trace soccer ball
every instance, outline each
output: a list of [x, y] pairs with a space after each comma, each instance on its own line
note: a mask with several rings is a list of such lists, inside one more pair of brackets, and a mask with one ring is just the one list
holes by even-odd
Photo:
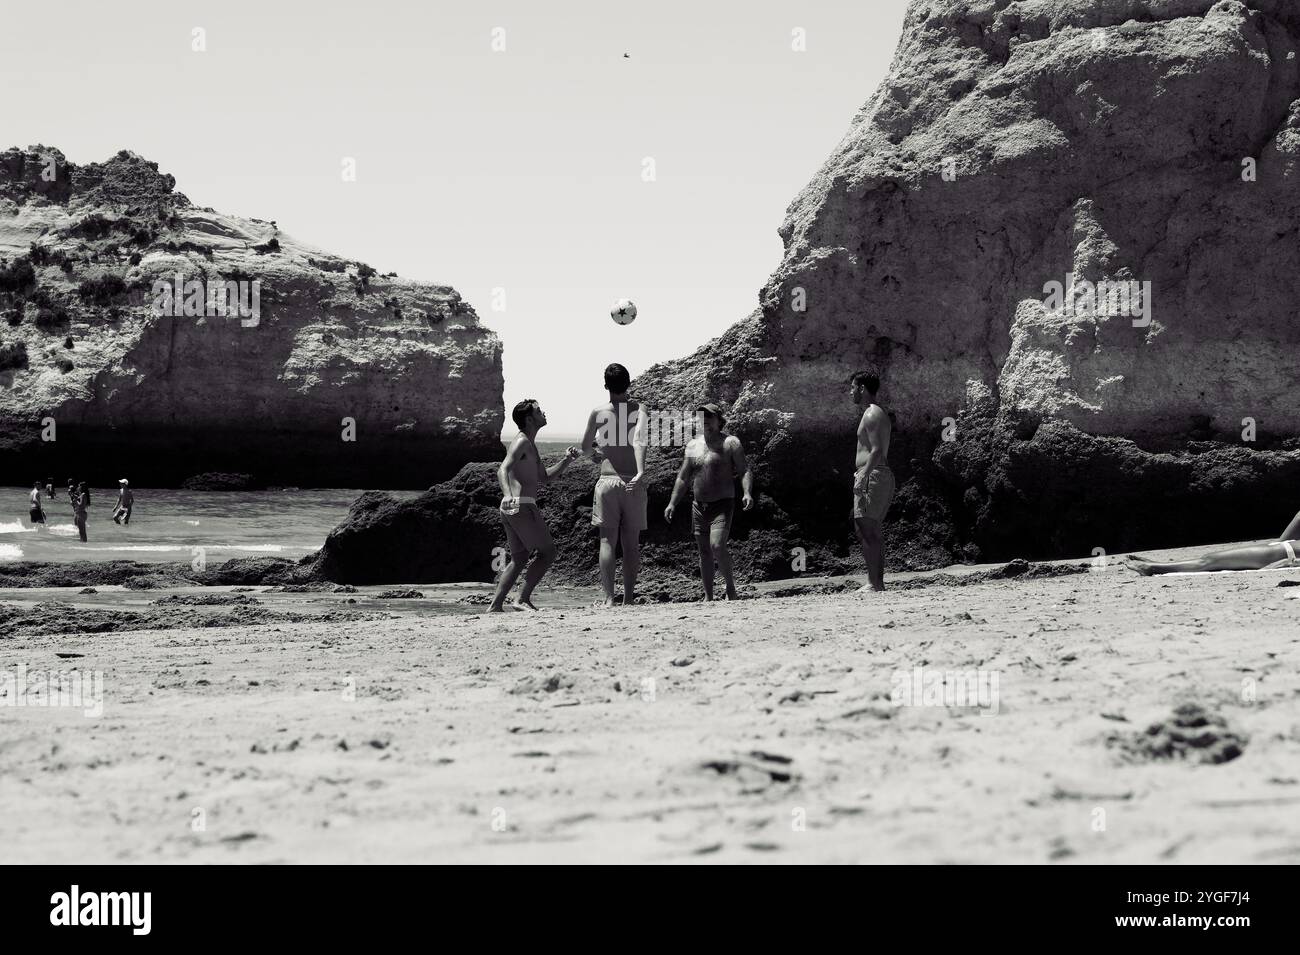
[[637, 307], [631, 300], [624, 298], [616, 302], [611, 310], [610, 314], [613, 321], [620, 325], [628, 325], [636, 318], [637, 312]]

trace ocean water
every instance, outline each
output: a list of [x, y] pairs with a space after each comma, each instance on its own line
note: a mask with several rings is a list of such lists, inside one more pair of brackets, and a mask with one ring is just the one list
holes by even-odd
[[[297, 559], [318, 550], [330, 530], [340, 523], [361, 491], [349, 489], [231, 492], [137, 489], [130, 526], [116, 525], [111, 519], [117, 488], [91, 488], [87, 527], [88, 542], [80, 542], [65, 488], [56, 487], [54, 499], [41, 495], [48, 523], [44, 528], [32, 526], [28, 517], [30, 488], [0, 488], [0, 563], [18, 561], [132, 560], [144, 562], [191, 561], [194, 548], [203, 548], [207, 562], [220, 562], [234, 557], [273, 556]], [[388, 492], [399, 498], [416, 497], [419, 491]]]

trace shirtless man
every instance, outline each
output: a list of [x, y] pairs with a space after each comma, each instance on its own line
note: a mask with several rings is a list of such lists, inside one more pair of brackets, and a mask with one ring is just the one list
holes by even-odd
[[677, 504], [685, 491], [688, 480], [693, 482], [692, 526], [699, 551], [701, 576], [706, 601], [713, 601], [714, 562], [723, 573], [727, 600], [737, 599], [727, 542], [734, 511], [734, 483], [738, 477], [742, 483], [742, 507], [747, 511], [753, 507], [753, 480], [740, 439], [724, 432], [725, 419], [718, 405], [710, 402], [697, 407], [702, 433], [687, 444], [682, 465], [676, 480], [670, 501], [664, 512], [665, 519], [671, 523]]
[[31, 524], [35, 527], [46, 524], [46, 516], [41, 503], [41, 486], [39, 481], [34, 483], [30, 496], [29, 503], [29, 515]]
[[601, 581], [607, 607], [615, 606], [616, 547], [622, 545], [624, 606], [632, 605], [639, 563], [639, 535], [648, 525], [648, 495], [643, 479], [645, 463], [647, 421], [640, 405], [628, 396], [630, 377], [625, 367], [616, 363], [605, 368], [604, 381], [610, 400], [591, 411], [580, 450], [601, 463], [600, 474], [594, 491], [592, 524], [599, 529]]
[[874, 371], [862, 371], [851, 378], [851, 396], [855, 404], [864, 408], [858, 427], [853, 491], [854, 499], [852, 514], [855, 531], [861, 547], [871, 588], [875, 591], [884, 591], [884, 564], [882, 524], [895, 492], [895, 480], [887, 462], [892, 427], [887, 412], [875, 401], [880, 379]]
[[512, 606], [513, 610], [537, 610], [530, 600], [534, 589], [555, 558], [556, 548], [536, 500], [537, 489], [562, 473], [578, 455], [577, 448], [569, 447], [564, 458], [548, 468], [542, 464], [535, 442], [536, 434], [548, 421], [536, 400], [527, 399], [514, 406], [512, 417], [520, 432], [513, 441], [497, 473], [503, 496], [499, 509], [502, 516], [511, 558], [498, 583], [489, 612], [503, 612], [506, 597], [513, 587], [530, 555], [534, 555], [517, 598]]
[[133, 507], [133, 492], [130, 488], [128, 480], [124, 478], [119, 480], [119, 495], [112, 514], [113, 521], [116, 523], [129, 525], [131, 515]]

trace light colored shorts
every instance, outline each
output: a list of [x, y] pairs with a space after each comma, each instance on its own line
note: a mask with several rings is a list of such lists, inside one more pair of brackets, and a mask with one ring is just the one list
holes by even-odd
[[629, 492], [622, 478], [615, 476], [601, 476], [595, 486], [591, 524], [602, 528], [642, 531], [648, 527], [648, 495], [643, 482]]
[[501, 512], [502, 519], [512, 560], [522, 560], [532, 552], [552, 545], [552, 538], [538, 505], [534, 503], [522, 503], [510, 508], [502, 507]]
[[[895, 491], [895, 479], [891, 470], [886, 466], [878, 466], [871, 471], [867, 478], [863, 491], [855, 492], [852, 514], [853, 519], [868, 519], [882, 522], [891, 504]], [[862, 472], [855, 473], [855, 487], [858, 486]]]

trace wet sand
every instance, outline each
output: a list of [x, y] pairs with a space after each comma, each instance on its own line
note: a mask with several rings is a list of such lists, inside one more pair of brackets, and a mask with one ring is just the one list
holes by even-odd
[[[957, 587], [936, 574], [895, 577], [908, 585], [879, 596], [862, 590], [712, 605], [671, 603], [607, 611], [588, 607], [592, 589], [543, 590], [544, 612], [490, 615], [463, 601], [488, 594], [487, 586], [419, 587], [426, 600], [380, 599], [378, 586], [351, 593], [240, 591], [271, 612], [304, 616], [349, 610], [367, 619], [58, 634], [21, 632], [0, 640], [0, 669], [103, 671], [103, 717], [90, 719], [73, 707], [0, 706], [0, 843], [9, 862], [830, 862], [1203, 863], [1300, 861], [1300, 591], [1300, 570], [1142, 579], [1113, 560], [1106, 570], [1057, 577], [992, 580]], [[976, 669], [997, 680], [996, 706], [894, 705], [895, 676]], [[235, 593], [234, 587], [141, 592], [99, 587], [96, 594], [37, 589], [0, 591], [0, 604], [74, 603], [103, 610], [148, 610], [161, 596]], [[182, 604], [171, 608], [203, 615], [232, 609]], [[1179, 559], [1205, 548], [1162, 552]]]

